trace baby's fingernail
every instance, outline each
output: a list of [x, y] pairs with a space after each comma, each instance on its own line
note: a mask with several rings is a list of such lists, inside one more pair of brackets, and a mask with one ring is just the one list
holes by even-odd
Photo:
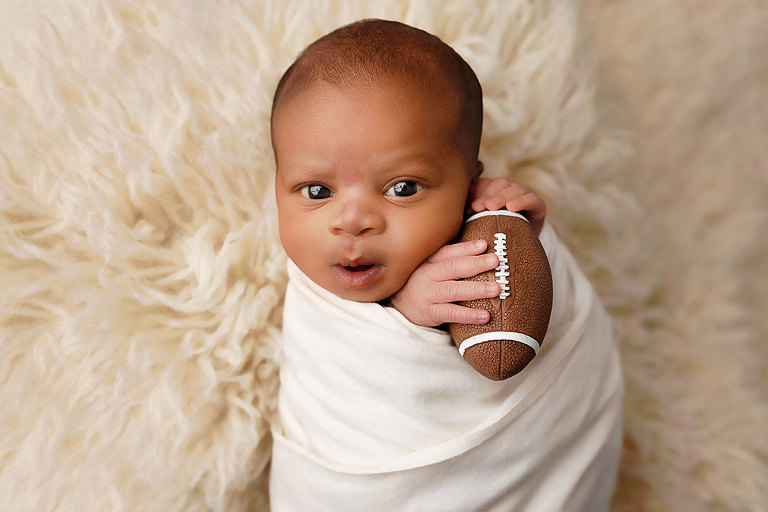
[[484, 247], [485, 245], [485, 241], [483, 240], [475, 240], [473, 244], [473, 245], [476, 249], [480, 249]]
[[475, 315], [478, 322], [482, 323], [486, 323], [490, 319], [490, 315], [487, 311], [483, 310], [479, 311], [475, 314]]
[[484, 257], [484, 263], [487, 265], [496, 265], [498, 261], [497, 256], [493, 254], [489, 254]]
[[494, 208], [498, 209], [501, 205], [501, 204], [496, 198], [488, 200], [487, 204], [491, 207], [489, 208]]
[[498, 285], [494, 283], [488, 283], [486, 286], [486, 292], [490, 294], [498, 293]]

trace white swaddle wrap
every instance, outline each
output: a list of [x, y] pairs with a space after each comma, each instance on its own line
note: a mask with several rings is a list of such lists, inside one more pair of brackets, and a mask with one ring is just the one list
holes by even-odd
[[540, 237], [553, 271], [554, 297], [550, 327], [540, 352], [522, 373], [502, 382], [489, 381], [472, 369], [461, 357], [446, 332], [413, 325], [393, 308], [341, 299], [316, 285], [289, 261], [289, 282], [284, 311], [284, 340], [280, 378], [279, 408], [282, 432], [276, 427], [270, 483], [272, 510], [281, 511], [594, 511], [607, 510], [614, 484], [621, 442], [623, 384], [616, 347], [612, 339], [609, 319], [569, 251], [561, 245], [547, 223]]

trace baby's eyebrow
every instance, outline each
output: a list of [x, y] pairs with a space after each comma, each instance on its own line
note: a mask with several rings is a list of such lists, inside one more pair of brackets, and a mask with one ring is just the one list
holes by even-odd
[[431, 155], [420, 153], [413, 153], [408, 152], [404, 153], [396, 153], [395, 155], [385, 156], [375, 162], [376, 166], [380, 169], [391, 169], [403, 166], [414, 166], [418, 168], [439, 171], [442, 167], [439, 163], [438, 159]]
[[[374, 171], [382, 176], [400, 172], [408, 172], [415, 173], [428, 180], [439, 180], [445, 167], [441, 164], [440, 155], [432, 154], [416, 151], [405, 150], [401, 151], [390, 152], [370, 158], [364, 165], [368, 165]], [[280, 165], [277, 174], [277, 179], [286, 186], [294, 186], [301, 183], [316, 182], [330, 182], [346, 173], [325, 161], [308, 158], [293, 160]]]
[[316, 162], [297, 162], [287, 166], [283, 165], [278, 170], [277, 177], [283, 181], [295, 181], [316, 180], [320, 181], [329, 179], [335, 176], [336, 172], [331, 168], [320, 165]]

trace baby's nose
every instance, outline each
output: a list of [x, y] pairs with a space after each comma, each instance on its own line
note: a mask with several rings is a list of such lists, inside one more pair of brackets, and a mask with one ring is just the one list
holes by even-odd
[[338, 201], [339, 206], [330, 225], [330, 231], [334, 234], [348, 234], [356, 236], [367, 234], [375, 234], [381, 231], [384, 226], [384, 216], [376, 209], [376, 205], [372, 204], [371, 200], [361, 197], [355, 197]]

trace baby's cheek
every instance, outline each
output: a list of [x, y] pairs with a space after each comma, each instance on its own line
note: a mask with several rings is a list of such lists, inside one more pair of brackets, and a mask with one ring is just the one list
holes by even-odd
[[294, 247], [294, 235], [291, 229], [288, 228], [286, 222], [282, 221], [279, 225], [279, 233], [281, 244], [289, 258], [295, 260]]
[[449, 214], [445, 211], [439, 219], [431, 225], [429, 234], [425, 239], [425, 245], [429, 244], [431, 250], [429, 254], [444, 246], [455, 242], [461, 230], [463, 223], [464, 215], [462, 210], [460, 214]]
[[[281, 219], [279, 226], [279, 231], [281, 243], [288, 257], [296, 263], [300, 268], [305, 265], [308, 255], [316, 251], [320, 247], [312, 247], [318, 245], [313, 238], [312, 232], [302, 228], [303, 222], [293, 220], [288, 216]], [[302, 270], [306, 272], [303, 267]]]

